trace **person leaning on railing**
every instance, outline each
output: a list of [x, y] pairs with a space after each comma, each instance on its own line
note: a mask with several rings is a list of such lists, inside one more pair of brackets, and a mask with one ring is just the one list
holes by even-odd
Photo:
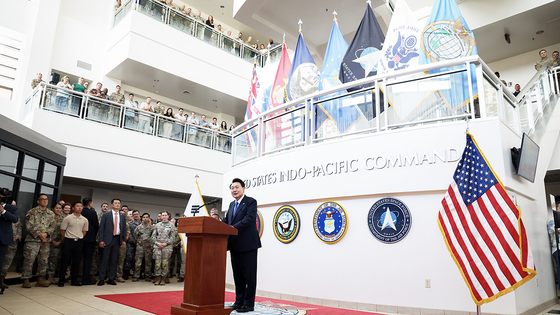
[[[56, 98], [56, 102], [57, 110], [61, 111], [65, 111], [68, 104], [69, 97], [69, 93], [65, 91], [62, 89], [58, 89]], [[66, 74], [59, 83], [58, 81], [57, 86], [63, 88], [71, 90], [73, 89], [73, 86], [69, 84], [69, 78]]]
[[204, 31], [204, 38], [206, 41], [210, 41], [211, 37], [212, 37], [213, 33], [212, 29], [214, 28], [214, 20], [212, 15], [209, 15], [205, 23], [206, 27], [207, 26]]
[[547, 56], [547, 52], [545, 49], [541, 49], [539, 52], [539, 54], [541, 58], [542, 59], [535, 63], [535, 68], [538, 72], [545, 64], [549, 64], [552, 66], [553, 63], [552, 58], [551, 58]]

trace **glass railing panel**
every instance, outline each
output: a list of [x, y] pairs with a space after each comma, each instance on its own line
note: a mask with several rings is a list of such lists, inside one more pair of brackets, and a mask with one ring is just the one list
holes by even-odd
[[498, 89], [485, 75], [483, 80], [484, 88], [484, 99], [486, 111], [486, 117], [495, 117], [499, 116], [498, 107]]
[[389, 108], [386, 114], [388, 119], [389, 126], [406, 124], [444, 118], [450, 118], [470, 113], [469, 105], [470, 101], [468, 90], [468, 80], [465, 70], [461, 72], [446, 74], [439, 76], [388, 85], [387, 89], [387, 93]]
[[251, 62], [255, 62], [259, 55], [259, 51], [249, 46], [245, 45], [243, 47], [243, 59], [248, 61]]
[[80, 107], [82, 96], [77, 94], [74, 94], [69, 90], [62, 88], [58, 88], [50, 86], [45, 86], [45, 101], [43, 107], [49, 110], [67, 114], [75, 116], [79, 116], [80, 112]]
[[185, 135], [184, 129], [185, 131], [185, 124], [175, 119], [171, 118], [167, 118], [163, 116], [158, 116], [158, 125], [157, 123], [158, 128], [157, 135], [161, 137], [174, 140], [183, 142]]
[[190, 18], [181, 12], [175, 10], [171, 10], [170, 14], [169, 25], [177, 29], [189, 34], [192, 34], [194, 21], [192, 18]]
[[213, 134], [213, 149], [216, 150], [229, 153], [231, 152], [231, 135], [215, 132]]
[[[546, 81], [547, 77], [546, 74], [543, 74], [539, 79], [538, 84], [537, 84], [540, 91], [541, 101], [543, 108], [546, 106], [549, 95], [546, 95], [545, 84], [547, 84]], [[539, 116], [534, 116], [537, 117]]]
[[248, 128], [233, 138], [233, 145], [235, 146], [234, 163], [235, 164], [248, 160], [257, 156], [257, 143], [258, 139], [257, 135], [259, 131], [259, 125], [255, 125]]
[[123, 108], [125, 111], [124, 115], [123, 128], [127, 129], [136, 130], [138, 129], [139, 117], [138, 111], [139, 110], [128, 107]]
[[526, 97], [518, 106], [519, 106], [519, 115], [520, 119], [521, 131], [525, 133], [529, 133], [530, 127], [528, 116], [528, 110], [527, 103], [530, 102], [530, 98]]
[[115, 105], [97, 98], [89, 97], [85, 107], [85, 118], [89, 120], [93, 120], [99, 122], [105, 123], [116, 126], [120, 125], [121, 106]]
[[513, 130], [517, 130], [516, 126], [515, 115], [515, 107], [505, 95], [503, 97], [504, 115], [506, 125], [507, 125]]
[[269, 50], [269, 52], [267, 52], [266, 57], [270, 59], [269, 62], [274, 63], [272, 62], [278, 61], [280, 60], [282, 52], [282, 46], [281, 44], [277, 44], [276, 46]]
[[303, 144], [305, 141], [304, 135], [305, 133], [304, 129], [305, 115], [305, 108], [302, 104], [299, 108], [285, 113], [281, 113], [271, 119], [264, 122], [265, 133], [264, 144], [264, 153], [281, 149], [285, 147], [292, 146], [299, 144]]
[[329, 138], [362, 131], [377, 127], [378, 120], [375, 113], [375, 97], [371, 90], [367, 90], [355, 94], [338, 96], [328, 95], [324, 101], [319, 101], [315, 103], [315, 139], [319, 140], [325, 138]]
[[154, 133], [155, 125], [155, 115], [150, 112], [143, 110], [139, 110], [137, 111], [138, 117], [138, 121], [137, 128], [134, 130], [145, 133], [152, 134]]
[[144, 0], [140, 2], [138, 11], [147, 15], [153, 18], [162, 22], [164, 22], [168, 8], [166, 5], [159, 1], [151, 0]]
[[234, 39], [226, 35], [224, 35], [222, 41], [223, 39], [223, 43], [221, 47], [224, 50], [234, 55], [239, 55], [239, 42], [238, 42]]
[[214, 46], [218, 47], [219, 43], [219, 38], [221, 35], [221, 33], [210, 27], [204, 24], [198, 24], [197, 26], [197, 30], [198, 32], [197, 37]]

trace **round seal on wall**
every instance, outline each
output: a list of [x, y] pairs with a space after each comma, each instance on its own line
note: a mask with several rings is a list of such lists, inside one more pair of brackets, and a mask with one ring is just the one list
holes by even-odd
[[258, 210], [257, 209], [256, 224], [256, 228], [259, 234], [260, 239], [262, 236], [264, 225], [263, 226], [264, 221], [263, 220], [262, 213]]
[[408, 233], [411, 227], [411, 215], [409, 210], [403, 202], [394, 198], [383, 198], [376, 202], [371, 208], [368, 214], [368, 225], [371, 232], [376, 239], [384, 243], [391, 244], [401, 241]]
[[274, 216], [273, 224], [273, 228], [276, 238], [281, 242], [287, 244], [293, 241], [297, 236], [299, 232], [300, 226], [300, 218], [298, 213], [294, 207], [288, 205], [284, 205], [278, 209]]
[[328, 244], [333, 244], [339, 241], [345, 234], [348, 226], [348, 222], [346, 213], [342, 206], [335, 202], [328, 201], [322, 204], [318, 207], [314, 214], [313, 221], [314, 230], [318, 238]]

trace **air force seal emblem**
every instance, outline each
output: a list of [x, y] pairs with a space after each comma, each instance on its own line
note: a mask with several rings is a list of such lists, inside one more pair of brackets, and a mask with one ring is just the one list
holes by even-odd
[[345, 235], [348, 224], [347, 216], [345, 210], [337, 202], [325, 202], [319, 206], [314, 215], [313, 222], [315, 233], [322, 241], [328, 244], [333, 244], [337, 242]]
[[411, 225], [411, 217], [410, 212], [406, 205], [400, 200], [393, 198], [383, 198], [375, 203], [371, 208], [368, 214], [368, 225], [371, 232], [375, 238], [384, 243], [388, 243], [389, 244], [401, 241], [409, 232]]
[[294, 207], [286, 205], [279, 208], [276, 213], [274, 217], [273, 224], [273, 228], [276, 238], [281, 242], [286, 244], [292, 242], [297, 236], [299, 232], [300, 226], [300, 221], [299, 214]]

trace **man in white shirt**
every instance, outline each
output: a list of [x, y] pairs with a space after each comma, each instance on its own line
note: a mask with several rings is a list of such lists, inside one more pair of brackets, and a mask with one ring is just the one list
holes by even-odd
[[[152, 129], [151, 122], [152, 116], [148, 114], [144, 114], [143, 112], [139, 113], [139, 119], [138, 130], [144, 132], [151, 133], [151, 127]], [[142, 110], [153, 113], [154, 109], [150, 102], [152, 101], [151, 97], [147, 97], [146, 102], [143, 102], [140, 106], [140, 110]]]
[[134, 94], [130, 93], [127, 100], [126, 99], [124, 105], [129, 108], [125, 108], [125, 120], [124, 127], [135, 129], [137, 124], [134, 119], [136, 116], [136, 114], [133, 108], [137, 108], [137, 106], [134, 100]]
[[187, 120], [188, 123], [195, 125], [196, 126], [188, 126], [188, 142], [191, 143], [196, 143], [196, 142], [198, 127], [197, 127], [200, 123], [200, 122], [197, 117], [196, 119], [196, 113], [191, 111], [191, 115]]
[[[89, 228], [89, 223], [88, 219], [81, 215], [83, 208], [83, 204], [80, 202], [74, 202], [72, 206], [73, 213], [64, 218], [61, 224], [60, 228], [63, 242], [62, 247], [61, 269], [60, 275], [65, 273], [70, 262], [72, 259], [71, 272], [71, 286], [81, 286], [77, 279], [79, 270], [80, 261], [83, 251], [83, 238], [86, 234]], [[58, 286], [63, 288], [65, 280], [64, 277], [60, 277]]]
[[[198, 135], [200, 144], [206, 147], [209, 147], [208, 140], [208, 131], [203, 129], [201, 129], [200, 131], [199, 129]], [[199, 124], [201, 126], [199, 127], [209, 128], [209, 125], [207, 121], [206, 122], [206, 117], [207, 116], [203, 115], [200, 117], [202, 118]]]
[[175, 118], [183, 122], [187, 122], [187, 118], [184, 116], [184, 112], [183, 108], [179, 108], [179, 110], [177, 114], [175, 114]]

